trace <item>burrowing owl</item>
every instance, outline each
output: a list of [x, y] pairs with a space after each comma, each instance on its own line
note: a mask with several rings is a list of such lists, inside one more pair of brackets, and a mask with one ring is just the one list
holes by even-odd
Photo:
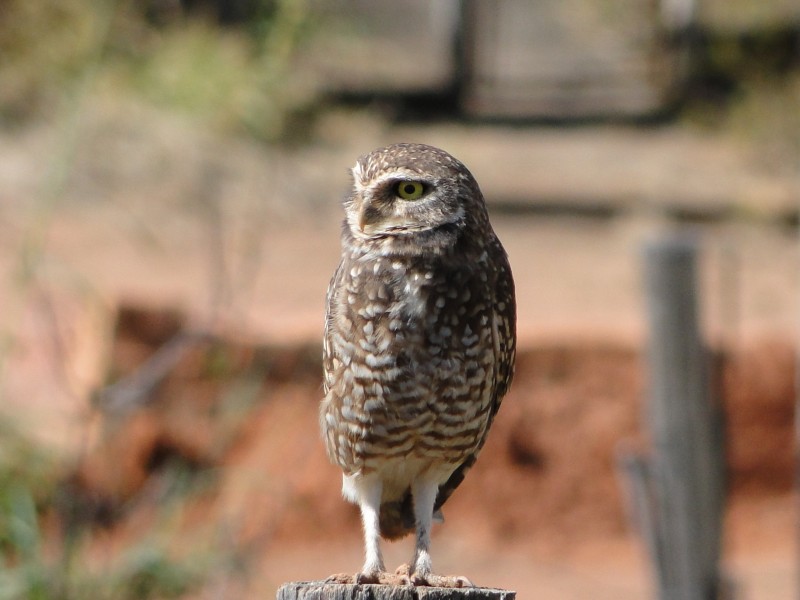
[[[359, 582], [408, 582], [419, 585], [461, 585], [466, 579], [433, 575], [429, 551], [431, 525], [442, 506], [475, 461], [512, 378], [515, 358], [515, 288], [505, 251], [491, 227], [481, 190], [467, 167], [441, 149], [421, 144], [395, 144], [360, 157], [352, 170], [353, 191], [344, 201], [345, 215], [342, 237], [342, 258], [328, 288], [324, 341], [324, 391], [320, 420], [328, 455], [343, 471], [343, 496], [361, 507], [367, 560], [358, 574], [347, 579]], [[411, 563], [393, 575], [386, 573], [378, 538], [394, 539], [416, 530], [415, 554]]]

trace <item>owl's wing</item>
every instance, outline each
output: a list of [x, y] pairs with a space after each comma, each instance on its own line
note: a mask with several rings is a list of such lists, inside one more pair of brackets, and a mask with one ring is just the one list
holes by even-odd
[[[492, 336], [495, 357], [492, 401], [485, 426], [474, 452], [465, 458], [444, 484], [440, 486], [435, 503], [434, 512], [438, 512], [447, 500], [461, 483], [470, 469], [475, 463], [487, 437], [489, 429], [513, 378], [516, 347], [516, 308], [514, 284], [509, 264], [502, 246], [497, 242], [493, 249], [492, 263], [496, 268], [496, 275], [493, 287]], [[381, 535], [388, 539], [395, 539], [413, 532], [415, 528], [412, 494], [408, 491], [399, 501], [381, 504], [380, 525]]]
[[516, 352], [516, 308], [514, 284], [508, 259], [502, 246], [497, 242], [492, 247], [492, 262], [496, 267], [496, 278], [494, 284], [492, 335], [495, 354], [492, 401], [486, 424], [475, 451], [466, 458], [439, 489], [435, 504], [435, 511], [439, 510], [457, 487], [461, 484], [470, 468], [474, 465], [487, 437], [489, 429], [506, 393], [510, 387], [513, 377]]
[[498, 272], [495, 286], [493, 339], [495, 350], [495, 391], [492, 418], [498, 410], [503, 398], [509, 389], [513, 378], [516, 353], [516, 304], [514, 283], [507, 257], [503, 249], [500, 246], [497, 250], [497, 258]]
[[333, 357], [334, 359], [333, 345], [331, 339], [332, 321], [334, 318], [334, 297], [342, 276], [343, 270], [343, 261], [340, 261], [330, 281], [326, 294], [326, 308], [323, 339], [323, 374], [324, 372], [323, 387], [324, 393], [327, 394], [333, 382]]

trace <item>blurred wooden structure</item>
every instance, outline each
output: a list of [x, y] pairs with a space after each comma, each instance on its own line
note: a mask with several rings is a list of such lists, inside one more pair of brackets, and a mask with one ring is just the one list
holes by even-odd
[[385, 0], [317, 0], [317, 6], [325, 26], [310, 53], [328, 90], [352, 94], [451, 94], [464, 114], [481, 117], [560, 119], [596, 117], [640, 117], [661, 111], [674, 101], [685, 71], [683, 33], [692, 21], [694, 1], [688, 0], [545, 0], [536, 3], [525, 0], [411, 0], [401, 3]]
[[540, 2], [521, 0], [466, 0], [464, 15], [462, 103], [466, 114], [496, 117], [541, 117], [558, 119], [596, 117], [635, 117], [658, 112], [673, 103], [683, 77], [681, 33], [692, 20], [692, 0], [651, 2], [635, 0], [547, 0]]
[[405, 0], [401, 3], [390, 0], [316, 0], [314, 4], [321, 26], [309, 43], [305, 54], [326, 89], [335, 93], [354, 94], [428, 94], [445, 92], [454, 86], [457, 67], [454, 42], [457, 38], [460, 19], [460, 0]]
[[516, 600], [515, 592], [503, 590], [476, 587], [470, 588], [446, 588], [378, 585], [354, 585], [330, 584], [323, 581], [313, 581], [311, 582], [295, 582], [283, 584], [277, 593], [276, 600]]
[[645, 246], [645, 279], [650, 327], [648, 354], [650, 385], [646, 408], [646, 420], [652, 444], [652, 456], [625, 455], [622, 462], [632, 489], [636, 525], [646, 542], [656, 572], [659, 600], [718, 600], [724, 596], [720, 567], [722, 528], [725, 489], [722, 415], [713, 393], [710, 376], [710, 356], [702, 340], [697, 314], [696, 263], [697, 247], [692, 239], [667, 236]]

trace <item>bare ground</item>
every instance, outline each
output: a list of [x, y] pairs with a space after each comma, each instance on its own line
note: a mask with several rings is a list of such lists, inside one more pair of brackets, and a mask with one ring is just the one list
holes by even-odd
[[[688, 225], [702, 241], [703, 316], [710, 339], [736, 352], [735, 389], [739, 391], [731, 456], [740, 473], [727, 523], [727, 567], [750, 599], [787, 597], [793, 585], [794, 507], [789, 493], [792, 356], [796, 328], [798, 244], [785, 223], [798, 188], [796, 174], [758, 161], [758, 151], [733, 140], [680, 128], [535, 130], [482, 126], [390, 126], [365, 114], [334, 114], [321, 124], [314, 146], [290, 150], [270, 149], [222, 137], [142, 108], [100, 104], [92, 107], [74, 148], [62, 153], [58, 132], [45, 126], [5, 134], [0, 142], [0, 276], [5, 340], [2, 382], [3, 406], [39, 436], [71, 455], [87, 444], [100, 464], [83, 464], [86, 485], [131, 495], [148, 481], [148, 453], [172, 420], [145, 411], [129, 424], [140, 454], [122, 451], [131, 471], [118, 481], [104, 481], [104, 426], [89, 409], [87, 398], [105, 376], [112, 350], [113, 317], [120, 302], [181, 309], [192, 324], [224, 333], [241, 345], [256, 342], [292, 354], [318, 344], [324, 291], [338, 255], [339, 200], [347, 185], [346, 169], [358, 154], [387, 141], [410, 139], [440, 144], [464, 160], [482, 183], [517, 279], [522, 356], [518, 380], [478, 467], [448, 507], [448, 521], [435, 535], [434, 558], [441, 571], [463, 573], [482, 584], [516, 588], [524, 598], [641, 598], [651, 590], [641, 547], [628, 530], [612, 458], [618, 442], [639, 435], [639, 402], [645, 387], [638, 359], [646, 335], [640, 257], [641, 241], [673, 227], [681, 206], [710, 221]], [[269, 596], [280, 582], [357, 569], [361, 559], [356, 515], [339, 498], [336, 471], [326, 463], [315, 431], [318, 384], [309, 379], [285, 383], [248, 426], [224, 431], [225, 453], [211, 453], [208, 440], [221, 435], [216, 419], [170, 429], [167, 438], [194, 461], [223, 465], [224, 481], [210, 506], [193, 511], [232, 524], [237, 540], [254, 545], [254, 575], [246, 580], [222, 579], [207, 591], [244, 590], [250, 598]], [[52, 196], [46, 187], [59, 160], [69, 163], [67, 180]], [[116, 531], [127, 540], [147, 518], [136, 514]], [[411, 549], [402, 543], [389, 554], [391, 562], [404, 562]], [[288, 465], [284, 451], [299, 442], [302, 449]], [[169, 397], [182, 399], [190, 388], [177, 387]]]

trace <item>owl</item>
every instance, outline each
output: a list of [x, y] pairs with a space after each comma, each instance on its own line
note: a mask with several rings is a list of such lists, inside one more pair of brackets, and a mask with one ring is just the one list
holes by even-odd
[[[332, 576], [330, 581], [459, 587], [470, 583], [465, 577], [446, 577], [432, 573], [430, 550], [432, 522], [441, 520], [441, 508], [476, 460], [513, 376], [515, 357], [515, 291], [507, 256], [490, 224], [483, 196], [474, 177], [462, 163], [439, 148], [421, 144], [401, 143], [376, 150], [359, 158], [352, 169], [353, 189], [344, 202], [341, 260], [328, 287], [323, 351], [324, 395], [319, 416], [322, 433], [329, 459], [343, 470], [343, 496], [361, 508], [366, 561], [357, 575]], [[379, 538], [394, 539], [415, 532], [415, 551], [411, 562], [392, 573], [386, 572]]]

